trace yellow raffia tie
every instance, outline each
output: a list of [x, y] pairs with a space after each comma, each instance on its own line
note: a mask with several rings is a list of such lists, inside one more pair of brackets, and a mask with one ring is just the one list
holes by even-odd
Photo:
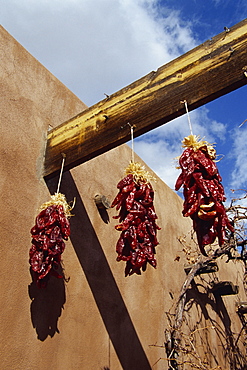
[[200, 149], [206, 151], [210, 158], [211, 159], [215, 159], [216, 157], [216, 151], [214, 147], [215, 144], [211, 144], [204, 140], [200, 140], [200, 136], [194, 135], [191, 134], [183, 139], [182, 142], [182, 147], [185, 148], [191, 148], [195, 151], [199, 150]]
[[145, 166], [143, 166], [138, 162], [132, 162], [132, 160], [129, 164], [129, 165], [125, 170], [126, 175], [131, 174], [133, 174], [134, 180], [138, 185], [140, 182], [145, 183], [149, 183], [152, 181], [156, 181], [156, 178], [149, 173], [149, 172], [145, 170]]
[[56, 193], [53, 195], [51, 195], [51, 199], [40, 206], [39, 212], [40, 212], [50, 206], [55, 205], [59, 205], [63, 206], [64, 212], [66, 217], [69, 218], [72, 216], [71, 212], [72, 208], [73, 210], [74, 204], [71, 206], [67, 203], [65, 195], [61, 193]]

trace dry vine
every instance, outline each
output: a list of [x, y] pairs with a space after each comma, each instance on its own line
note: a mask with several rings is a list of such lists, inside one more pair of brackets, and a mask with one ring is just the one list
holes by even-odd
[[[184, 321], [184, 317], [187, 294], [189, 288], [193, 283], [195, 277], [199, 271], [201, 269], [216, 261], [220, 256], [227, 256], [227, 262], [232, 259], [241, 261], [244, 265], [245, 269], [244, 279], [243, 284], [247, 295], [247, 253], [246, 249], [247, 243], [246, 233], [247, 211], [245, 204], [247, 197], [247, 191], [243, 190], [244, 196], [233, 199], [226, 210], [235, 228], [235, 232], [227, 234], [227, 239], [224, 246], [216, 249], [208, 258], [201, 255], [196, 258], [191, 256], [188, 248], [184, 244], [183, 240], [179, 240], [183, 245], [183, 249], [187, 254], [189, 259], [193, 264], [184, 282], [179, 295], [174, 315], [169, 314], [170, 328], [165, 331], [165, 347], [169, 366], [169, 370], [179, 370], [184, 368], [184, 365], [189, 365], [191, 369], [200, 369], [211, 370], [222, 369], [219, 365], [213, 368], [210, 367], [206, 360], [200, 357], [193, 342], [193, 336], [196, 331], [206, 329], [204, 328], [197, 328], [188, 335], [182, 332], [181, 327]], [[232, 369], [247, 369], [247, 363], [244, 355], [237, 352], [235, 358], [230, 358], [230, 361], [233, 365]], [[240, 318], [242, 321], [243, 327], [235, 342], [230, 338], [232, 341], [231, 345], [236, 349], [240, 336], [244, 332], [247, 336], [247, 324], [243, 314]], [[187, 358], [185, 360], [179, 360], [179, 358]], [[233, 356], [229, 351], [229, 357]], [[214, 330], [218, 329], [212, 326]], [[184, 357], [182, 355], [188, 355]]]

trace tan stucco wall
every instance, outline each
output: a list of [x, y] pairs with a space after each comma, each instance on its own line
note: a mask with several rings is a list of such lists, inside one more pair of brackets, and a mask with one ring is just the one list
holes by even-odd
[[[167, 312], [173, 312], [178, 294], [186, 275], [183, 268], [185, 259], [178, 237], [185, 236], [190, 240], [191, 222], [181, 216], [182, 200], [158, 178], [155, 184], [155, 204], [159, 225], [163, 229], [157, 233], [160, 244], [157, 248], [157, 270], [148, 265], [147, 271], [140, 276], [124, 277], [124, 262], [116, 262], [115, 244], [120, 234], [114, 229], [116, 210], [110, 209], [100, 214], [93, 200], [96, 193], [105, 195], [112, 201], [117, 193], [116, 184], [123, 176], [124, 169], [128, 164], [131, 157], [131, 150], [127, 145], [123, 145], [73, 169], [70, 173], [64, 173], [61, 188], [71, 202], [76, 196], [76, 203], [71, 221], [71, 235], [63, 255], [63, 266], [67, 282], [52, 278], [45, 290], [40, 290], [32, 284], [29, 271], [28, 254], [31, 240], [30, 233], [39, 206], [49, 199], [49, 189], [54, 192], [57, 185], [57, 178], [46, 184], [42, 177], [42, 169], [47, 129], [65, 121], [85, 109], [85, 105], [35, 59], [2, 28], [0, 28], [1, 63], [0, 67], [1, 85], [0, 206], [0, 272], [1, 276], [0, 293], [1, 298], [0, 363], [1, 370], [42, 370], [51, 369], [58, 370], [71, 369], [94, 370], [98, 369], [125, 370], [167, 369], [167, 361], [162, 346], [165, 340], [164, 331], [168, 327]], [[224, 337], [232, 332], [239, 333], [241, 328], [240, 321], [235, 311], [235, 301], [246, 299], [242, 285], [243, 268], [238, 264], [221, 261], [219, 273], [195, 280], [201, 294], [194, 295], [192, 288], [189, 303], [192, 307], [186, 317], [188, 323], [183, 330], [194, 330], [197, 323], [207, 335], [202, 334], [203, 340], [207, 342], [201, 350], [207, 356], [208, 344], [212, 349], [212, 367], [216, 365], [215, 357], [224, 370], [230, 368], [223, 358]], [[210, 281], [214, 278], [229, 280], [241, 287], [238, 295], [226, 297], [217, 303], [213, 298], [208, 299], [206, 280]], [[223, 334], [211, 329], [212, 321], [219, 325]]]

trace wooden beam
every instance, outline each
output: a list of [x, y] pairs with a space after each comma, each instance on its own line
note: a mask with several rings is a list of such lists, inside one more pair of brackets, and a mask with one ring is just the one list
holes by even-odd
[[51, 177], [58, 173], [62, 159], [61, 153], [66, 153], [66, 161], [65, 170], [70, 169], [127, 141], [130, 140], [130, 128], [128, 122], [135, 127], [134, 133], [136, 137], [173, 119], [185, 113], [185, 106], [180, 102], [186, 100], [190, 111], [240, 87], [247, 83], [247, 18], [240, 23], [209, 40], [199, 46], [133, 83], [87, 109], [75, 117], [55, 128], [48, 133], [44, 167], [44, 177]]

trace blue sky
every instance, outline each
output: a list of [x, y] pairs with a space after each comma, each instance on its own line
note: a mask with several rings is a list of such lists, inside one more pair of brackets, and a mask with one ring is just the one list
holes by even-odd
[[[82, 100], [89, 106], [105, 98], [105, 93], [109, 95], [205, 41], [247, 17], [247, 4], [245, 0], [128, 0], [0, 0], [1, 12], [0, 16], [2, 26], [36, 58]], [[218, 164], [227, 195], [231, 196], [230, 189], [247, 189], [247, 164], [246, 160], [247, 122], [239, 128], [240, 124], [247, 118], [247, 85], [190, 113], [194, 133], [202, 136], [210, 142], [216, 143], [216, 151], [224, 157]], [[174, 158], [181, 154], [181, 139], [189, 134], [187, 117], [184, 116], [134, 140], [134, 150], [172, 189], [179, 173]]]

